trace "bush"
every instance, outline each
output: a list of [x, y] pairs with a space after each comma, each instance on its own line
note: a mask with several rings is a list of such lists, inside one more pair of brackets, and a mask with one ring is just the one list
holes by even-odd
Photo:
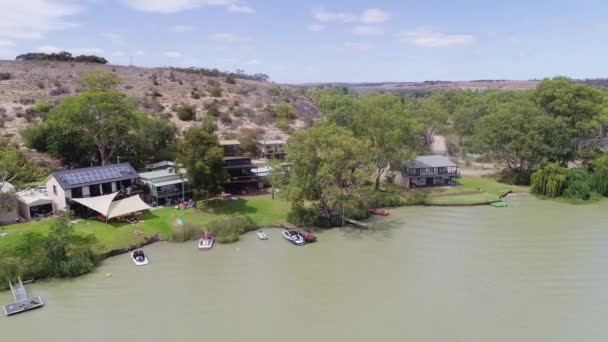
[[257, 229], [255, 225], [249, 217], [241, 216], [231, 216], [229, 217], [225, 217], [214, 220], [208, 223], [207, 228], [210, 233], [214, 234], [216, 241], [223, 244], [228, 243], [238, 242], [240, 234]]
[[222, 112], [219, 117], [222, 123], [227, 124], [228, 124], [232, 123], [232, 119], [230, 113], [228, 112]]
[[206, 132], [210, 133], [214, 133], [218, 129], [216, 121], [214, 117], [210, 115], [205, 115], [202, 121], [201, 126]]
[[27, 105], [33, 104], [35, 103], [35, 99], [31, 97], [23, 96], [25, 97], [20, 97], [19, 102], [20, 104]]
[[182, 227], [174, 229], [171, 233], [169, 237], [169, 241], [174, 242], [183, 242], [188, 241], [195, 240], [200, 237], [203, 232], [202, 226], [192, 223], [185, 223]]
[[228, 85], [229, 84], [235, 85], [236, 83], [236, 81], [234, 77], [230, 76], [226, 76], [225, 81]]
[[278, 86], [274, 86], [267, 88], [267, 93], [272, 96], [280, 96], [281, 94], [281, 88]]
[[215, 117], [219, 117], [221, 113], [218, 106], [216, 102], [209, 102], [204, 105], [204, 107], [207, 112], [207, 114]]
[[218, 97], [216, 98], [222, 97], [222, 88], [218, 86], [214, 86], [209, 88], [209, 93], [211, 97]]
[[563, 197], [571, 199], [579, 199], [585, 201], [589, 200], [594, 196], [594, 192], [592, 186], [592, 178], [589, 172], [583, 169], [576, 168], [568, 170], [566, 180], [566, 187], [563, 193]]
[[49, 90], [49, 94], [51, 96], [58, 96], [71, 93], [70, 92], [69, 89], [68, 89], [64, 87], [60, 87]]
[[185, 105], [187, 104], [183, 104], [180, 106], [175, 110], [178, 118], [182, 121], [190, 121], [194, 119], [196, 115], [195, 109], [193, 106]]
[[0, 72], [0, 81], [9, 80], [12, 78], [12, 74], [8, 72]]
[[198, 90], [195, 90], [196, 88], [191, 91], [191, 97], [194, 99], [200, 99], [201, 97], [200, 92], [199, 94]]

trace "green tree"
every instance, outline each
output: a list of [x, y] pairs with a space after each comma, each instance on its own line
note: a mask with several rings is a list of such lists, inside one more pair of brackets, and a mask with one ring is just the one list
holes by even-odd
[[291, 136], [286, 146], [288, 161], [291, 165], [289, 177], [280, 193], [297, 206], [303, 207], [306, 202], [312, 202], [320, 208], [320, 216], [330, 223], [336, 223], [338, 204], [347, 197], [358, 195], [360, 189], [370, 177], [367, 156], [368, 145], [353, 136], [352, 132], [334, 125], [322, 124], [306, 130], [297, 132]]
[[211, 134], [218, 130], [216, 120], [213, 116], [208, 114], [204, 116], [201, 123], [201, 127], [207, 132]]
[[352, 126], [355, 136], [368, 141], [370, 160], [374, 167], [375, 190], [379, 191], [381, 178], [390, 167], [400, 171], [402, 161], [412, 159], [419, 146], [419, 136], [420, 130], [417, 124], [407, 112], [399, 97], [389, 94], [365, 96], [358, 101], [357, 112], [354, 116], [354, 121]]
[[531, 181], [531, 189], [533, 193], [551, 198], [555, 198], [561, 196], [566, 186], [566, 180], [568, 173], [568, 169], [557, 164], [552, 163], [535, 172], [532, 176]]
[[406, 104], [409, 108], [409, 110], [423, 127], [423, 144], [426, 149], [430, 149], [434, 141], [436, 135], [446, 129], [449, 117], [449, 113], [442, 103], [443, 99], [439, 93], [433, 93], [432, 95], [420, 98], [407, 100]]
[[571, 151], [571, 140], [562, 133], [568, 129], [567, 122], [562, 118], [556, 118], [548, 115], [532, 101], [528, 94], [521, 94], [518, 99], [506, 104], [499, 105], [496, 111], [480, 119], [476, 126], [475, 140], [483, 154], [490, 159], [504, 162], [509, 170], [515, 173], [516, 182], [525, 184], [529, 183], [532, 172], [550, 162], [564, 163], [569, 158]]
[[98, 69], [83, 73], [80, 77], [79, 80], [80, 85], [87, 90], [108, 91], [113, 90], [122, 82], [119, 77], [112, 73], [101, 70]]
[[61, 217], [61, 218], [55, 221], [51, 227], [48, 238], [44, 242], [44, 248], [49, 265], [49, 269], [52, 275], [57, 276], [61, 276], [62, 264], [68, 260], [68, 254], [70, 251], [70, 236], [73, 232], [73, 227], [71, 226], [66, 218]]
[[216, 193], [221, 191], [221, 183], [226, 179], [227, 174], [224, 168], [223, 151], [216, 136], [199, 127], [192, 127], [186, 133], [182, 141], [178, 142], [178, 153], [176, 163], [179, 167], [185, 167], [189, 181], [196, 197]]

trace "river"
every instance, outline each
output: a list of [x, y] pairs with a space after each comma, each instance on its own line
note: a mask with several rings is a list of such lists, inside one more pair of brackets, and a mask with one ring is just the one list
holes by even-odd
[[[389, 218], [372, 218], [373, 230], [335, 229], [318, 233], [319, 243], [300, 247], [293, 246], [281, 238], [279, 230], [267, 230], [271, 240], [259, 241], [254, 234], [247, 234], [235, 245], [215, 245], [211, 252], [197, 252], [195, 242], [183, 244], [160, 243], [145, 248], [151, 263], [137, 269], [126, 255], [107, 260], [94, 273], [77, 279], [46, 281], [26, 286], [31, 293], [42, 296], [47, 304], [44, 308], [12, 317], [0, 317], [0, 333], [5, 341], [312, 341], [521, 341], [606, 341], [608, 336], [608, 238], [608, 202], [578, 206], [538, 200], [526, 195], [509, 197], [510, 208], [475, 207], [451, 208], [414, 207], [395, 209]], [[9, 302], [9, 293], [1, 292], [0, 303]]]

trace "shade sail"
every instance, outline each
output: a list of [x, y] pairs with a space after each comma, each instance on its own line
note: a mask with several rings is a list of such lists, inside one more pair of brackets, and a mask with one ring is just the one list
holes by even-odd
[[112, 203], [115, 197], [117, 196], [118, 192], [111, 194], [102, 196], [83, 198], [72, 198], [72, 200], [85, 206], [107, 217]]
[[111, 203], [108, 215], [107, 214], [108, 219], [121, 216], [140, 211], [151, 209], [151, 207], [141, 200], [139, 194], [134, 196], [117, 201]]
[[121, 216], [140, 211], [151, 209], [151, 207], [141, 200], [141, 198], [137, 195], [117, 201], [113, 201], [118, 193], [113, 194], [87, 198], [73, 198], [72, 200], [85, 206], [103, 215], [108, 219]]

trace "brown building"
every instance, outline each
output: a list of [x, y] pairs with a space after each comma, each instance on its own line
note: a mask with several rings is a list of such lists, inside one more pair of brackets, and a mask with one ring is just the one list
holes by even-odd
[[240, 142], [237, 140], [221, 140], [220, 143], [224, 151], [224, 156], [229, 157], [238, 156], [240, 153]]

